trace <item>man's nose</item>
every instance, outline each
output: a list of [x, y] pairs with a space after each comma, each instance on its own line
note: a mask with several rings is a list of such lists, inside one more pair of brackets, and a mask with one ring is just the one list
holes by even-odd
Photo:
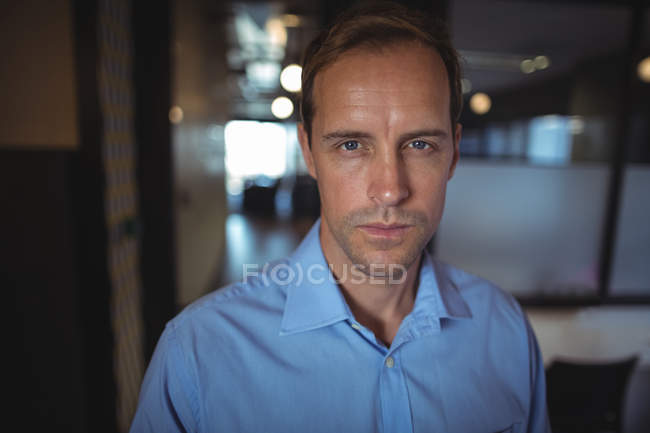
[[400, 155], [377, 155], [373, 160], [369, 171], [370, 181], [368, 187], [368, 197], [379, 206], [396, 206], [406, 199], [410, 193], [408, 186], [408, 174], [403, 160]]

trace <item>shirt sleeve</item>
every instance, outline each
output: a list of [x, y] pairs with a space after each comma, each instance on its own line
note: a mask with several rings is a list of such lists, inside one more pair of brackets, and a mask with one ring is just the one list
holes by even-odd
[[198, 432], [198, 404], [196, 382], [184, 355], [173, 325], [168, 324], [158, 343], [144, 378], [140, 393], [138, 407], [130, 429], [131, 433], [150, 432]]
[[531, 400], [528, 421], [528, 425], [526, 431], [529, 433], [550, 433], [551, 431], [547, 412], [546, 389], [545, 373], [543, 361], [536, 337], [527, 319], [526, 320], [526, 326], [528, 335], [531, 377]]

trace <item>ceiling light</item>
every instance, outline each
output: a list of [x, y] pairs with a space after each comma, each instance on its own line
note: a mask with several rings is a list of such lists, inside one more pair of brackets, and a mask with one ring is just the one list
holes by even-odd
[[528, 74], [529, 74], [535, 71], [535, 68], [534, 61], [530, 59], [524, 59], [520, 64], [520, 68], [523, 73]]
[[182, 108], [176, 105], [176, 106], [171, 107], [168, 114], [170, 122], [173, 124], [178, 124], [182, 121], [184, 116]]
[[290, 92], [299, 92], [301, 89], [301, 80], [302, 70], [301, 66], [296, 64], [292, 64], [285, 67], [282, 71], [280, 76], [280, 80], [282, 87], [286, 90]]
[[287, 32], [282, 19], [278, 18], [271, 18], [266, 21], [265, 28], [269, 36], [271, 44], [276, 45], [286, 46], [287, 38]]
[[482, 115], [486, 113], [490, 110], [491, 106], [491, 99], [487, 94], [479, 92], [473, 95], [470, 99], [469, 105], [472, 111], [478, 115]]
[[647, 57], [642, 60], [639, 63], [637, 68], [637, 72], [640, 79], [645, 82], [650, 82], [650, 57]]
[[271, 107], [272, 114], [276, 117], [280, 119], [285, 119], [291, 116], [293, 112], [294, 107], [292, 101], [286, 97], [282, 96], [277, 98], [272, 102]]
[[296, 27], [300, 26], [301, 22], [301, 18], [297, 15], [293, 14], [284, 14], [282, 17], [282, 21], [285, 27]]
[[543, 70], [549, 67], [550, 65], [550, 60], [547, 56], [541, 55], [534, 57], [533, 62], [534, 68], [538, 70]]

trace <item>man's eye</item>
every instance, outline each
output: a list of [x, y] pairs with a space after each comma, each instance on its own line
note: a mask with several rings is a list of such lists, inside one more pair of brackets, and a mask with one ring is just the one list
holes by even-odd
[[430, 147], [431, 147], [428, 143], [420, 140], [417, 140], [410, 143], [409, 142], [409, 147], [416, 148], [414, 149], [420, 150], [424, 150]]
[[352, 141], [347, 141], [343, 143], [342, 144], [342, 148], [343, 148], [348, 151], [352, 151], [356, 150], [360, 147], [360, 143], [358, 141], [350, 140]]

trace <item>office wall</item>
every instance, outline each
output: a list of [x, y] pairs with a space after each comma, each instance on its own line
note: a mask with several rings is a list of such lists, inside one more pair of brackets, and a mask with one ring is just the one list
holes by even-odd
[[0, 16], [0, 50], [3, 59], [0, 63], [0, 116], [0, 147], [75, 149], [78, 145], [76, 85], [72, 19], [72, 2], [68, 0], [47, 1], [28, 0], [4, 2]]
[[172, 105], [180, 107], [183, 113], [182, 120], [172, 125], [172, 141], [174, 165], [174, 183], [178, 282], [177, 305], [183, 306], [191, 302], [214, 286], [219, 277], [225, 249], [225, 222], [227, 214], [224, 174], [223, 126], [228, 119], [228, 104], [229, 98], [223, 54], [226, 50], [225, 31], [219, 17], [221, 5], [198, 0], [174, 2], [174, 37], [172, 43], [172, 60], [174, 71], [172, 83]]
[[8, 411], [14, 419], [20, 420], [22, 431], [36, 431], [46, 427], [73, 432], [83, 432], [87, 419], [88, 397], [85, 386], [84, 337], [80, 312], [78, 252], [75, 236], [75, 207], [72, 189], [74, 157], [79, 144], [78, 138], [74, 32], [72, 2], [68, 0], [46, 2], [28, 1], [3, 2], [0, 17], [0, 147], [0, 201], [3, 207], [0, 216], [0, 287], [9, 300], [9, 386], [10, 404]]
[[74, 239], [73, 199], [69, 189], [71, 160], [69, 152], [50, 151], [42, 152], [11, 150], [0, 150], [0, 201], [4, 204], [0, 217], [0, 287], [9, 300], [7, 359], [9, 363], [8, 385], [9, 405], [7, 413], [20, 422], [22, 431], [37, 431], [48, 426], [71, 432], [84, 431], [87, 397], [84, 381], [82, 318], [79, 313], [80, 308], [77, 251]]

